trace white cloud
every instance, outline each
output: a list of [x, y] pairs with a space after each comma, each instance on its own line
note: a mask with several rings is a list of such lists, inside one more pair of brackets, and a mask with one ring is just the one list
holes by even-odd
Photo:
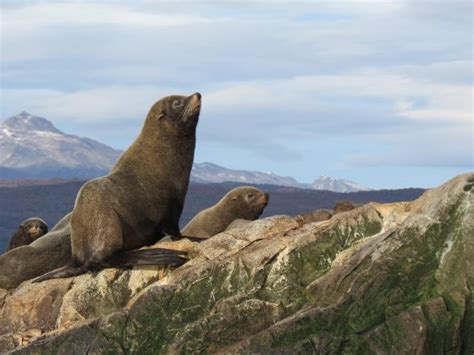
[[442, 127], [424, 126], [420, 127], [414, 132], [407, 131], [398, 133], [389, 131], [372, 137], [372, 141], [377, 144], [383, 143], [384, 149], [370, 152], [355, 154], [348, 152], [345, 158], [345, 162], [351, 166], [355, 167], [382, 166], [424, 166], [437, 167], [448, 166], [469, 169], [474, 169], [474, 151], [472, 131], [467, 126], [451, 126], [447, 125]]
[[108, 123], [115, 124], [129, 120], [142, 120], [146, 112], [157, 99], [174, 92], [173, 88], [162, 88], [146, 86], [129, 87], [123, 86], [111, 86], [107, 87], [70, 92], [64, 92], [53, 90], [4, 90], [2, 97], [10, 114], [16, 113], [24, 109], [36, 114], [49, 118], [57, 122], [72, 120], [76, 122], [101, 124]]
[[[260, 110], [272, 112], [276, 110], [284, 113], [317, 112], [322, 108], [337, 111], [338, 106], [349, 100], [354, 106], [362, 104], [368, 109], [373, 99], [385, 100], [385, 116], [401, 116], [409, 119], [436, 122], [440, 121], [454, 123], [468, 124], [472, 122], [472, 86], [463, 84], [451, 84], [431, 83], [401, 76], [371, 73], [361, 73], [349, 75], [326, 75], [304, 76], [287, 79], [221, 83], [215, 88], [204, 89], [206, 106], [209, 111], [219, 114], [239, 111]], [[177, 87], [164, 87], [148, 85], [137, 86], [116, 85], [104, 87], [66, 92], [54, 90], [36, 90], [4, 89], [3, 93], [5, 102], [10, 112], [14, 110], [20, 111], [26, 103], [39, 112], [52, 117], [73, 117], [78, 120], [100, 120], [109, 121], [133, 117], [145, 107], [149, 107], [153, 101], [161, 96], [176, 92], [186, 93], [186, 89]]]
[[226, 20], [223, 18], [211, 18], [200, 15], [173, 15], [162, 13], [140, 11], [131, 6], [124, 4], [109, 2], [91, 2], [39, 3], [39, 2], [29, 6], [10, 8], [4, 8], [1, 23], [4, 27], [6, 31], [13, 30], [20, 31], [34, 31], [46, 26], [69, 25], [108, 25], [146, 27], [167, 27], [189, 25], [200, 23], [216, 22]]
[[[354, 102], [356, 100], [370, 106], [371, 99], [383, 99], [388, 100], [388, 104], [393, 106], [393, 111], [387, 111], [385, 115], [397, 115], [416, 120], [439, 121], [468, 124], [472, 122], [472, 85], [431, 83], [426, 81], [408, 78], [397, 75], [370, 73], [362, 73], [349, 75], [326, 75], [297, 77], [289, 79], [233, 83], [226, 87], [210, 93], [208, 99], [213, 109], [221, 111], [232, 110], [235, 105], [242, 108], [263, 108], [268, 107], [282, 109], [292, 112], [309, 111], [314, 110], [322, 105], [329, 107], [333, 105], [337, 108], [337, 100]], [[421, 102], [417, 106], [414, 102]]]

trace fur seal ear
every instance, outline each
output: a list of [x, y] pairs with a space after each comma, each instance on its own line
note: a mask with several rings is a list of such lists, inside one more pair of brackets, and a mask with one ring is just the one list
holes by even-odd
[[165, 116], [166, 115], [162, 112], [161, 112], [156, 116], [158, 121], [161, 121]]

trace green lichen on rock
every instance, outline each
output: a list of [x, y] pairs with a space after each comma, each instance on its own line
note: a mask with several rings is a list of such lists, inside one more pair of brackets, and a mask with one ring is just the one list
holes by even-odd
[[[346, 299], [338, 317], [334, 317], [333, 312], [322, 312], [316, 320], [311, 318], [302, 324], [296, 323], [292, 329], [282, 333], [272, 344], [277, 347], [287, 346], [324, 331], [330, 331], [331, 335], [341, 336], [349, 342], [352, 351], [362, 335], [372, 331], [375, 327], [382, 328], [376, 338], [372, 337], [367, 340], [369, 345], [357, 345], [365, 348], [369, 346], [375, 352], [390, 349], [396, 352], [404, 352], [410, 350], [403, 347], [407, 340], [409, 329], [406, 322], [399, 319], [404, 310], [416, 307], [420, 311], [419, 305], [430, 304], [431, 300], [439, 298], [446, 303], [446, 309], [441, 312], [429, 313], [430, 307], [425, 305], [428, 320], [422, 313], [418, 312], [416, 324], [425, 328], [428, 348], [436, 349], [441, 342], [445, 349], [459, 349], [459, 335], [460, 323], [464, 316], [465, 295], [448, 293], [454, 290], [463, 290], [464, 277], [462, 261], [474, 255], [465, 255], [460, 245], [464, 238], [473, 237], [462, 234], [462, 221], [464, 217], [460, 204], [456, 203], [448, 209], [446, 215], [440, 216], [440, 221], [432, 224], [424, 231], [414, 226], [395, 232], [385, 239], [384, 244], [391, 242], [395, 247], [387, 253], [387, 257], [380, 256], [375, 262], [372, 254], [358, 264], [356, 272], [346, 275], [333, 296], [337, 298], [342, 294], [350, 292], [350, 296]], [[333, 329], [328, 329], [329, 323]], [[355, 342], [354, 337], [360, 338]]]

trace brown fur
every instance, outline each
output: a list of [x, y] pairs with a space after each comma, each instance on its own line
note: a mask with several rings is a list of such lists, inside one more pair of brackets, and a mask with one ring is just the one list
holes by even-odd
[[129, 253], [119, 254], [153, 244], [167, 234], [179, 237], [180, 233], [178, 224], [188, 186], [194, 156], [196, 128], [200, 111], [201, 95], [197, 93], [188, 97], [180, 96], [170, 96], [162, 99], [153, 105], [148, 114], [141, 133], [131, 146], [124, 152], [108, 175], [88, 182], [79, 191], [71, 219], [71, 242], [73, 262], [70, 266], [40, 277], [37, 281], [59, 277], [67, 277], [80, 274], [88, 270], [109, 265], [128, 264], [126, 259], [138, 261], [137, 255], [150, 256], [151, 254]]
[[198, 213], [182, 230], [182, 236], [191, 236], [205, 238], [211, 237], [223, 231], [236, 219], [255, 220], [261, 215], [268, 202], [269, 195], [254, 187], [243, 186], [234, 189], [229, 192], [215, 205]]

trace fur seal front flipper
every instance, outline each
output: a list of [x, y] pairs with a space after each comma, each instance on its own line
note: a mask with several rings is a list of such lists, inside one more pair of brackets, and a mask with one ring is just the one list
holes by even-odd
[[31, 282], [34, 283], [40, 282], [45, 280], [61, 278], [67, 278], [75, 276], [80, 275], [87, 272], [88, 268], [85, 266], [74, 267], [74, 266], [67, 265], [60, 268], [47, 273], [32, 280]]
[[80, 275], [90, 270], [95, 269], [99, 270], [108, 267], [113, 267], [124, 268], [143, 265], [166, 265], [178, 267], [184, 264], [188, 260], [184, 257], [187, 253], [183, 251], [161, 248], [156, 248], [152, 249], [144, 249], [127, 251], [115, 254], [108, 259], [103, 261], [100, 265], [90, 266], [80, 265], [81, 266], [68, 265], [49, 272], [31, 281], [35, 283], [50, 279], [66, 278]]

